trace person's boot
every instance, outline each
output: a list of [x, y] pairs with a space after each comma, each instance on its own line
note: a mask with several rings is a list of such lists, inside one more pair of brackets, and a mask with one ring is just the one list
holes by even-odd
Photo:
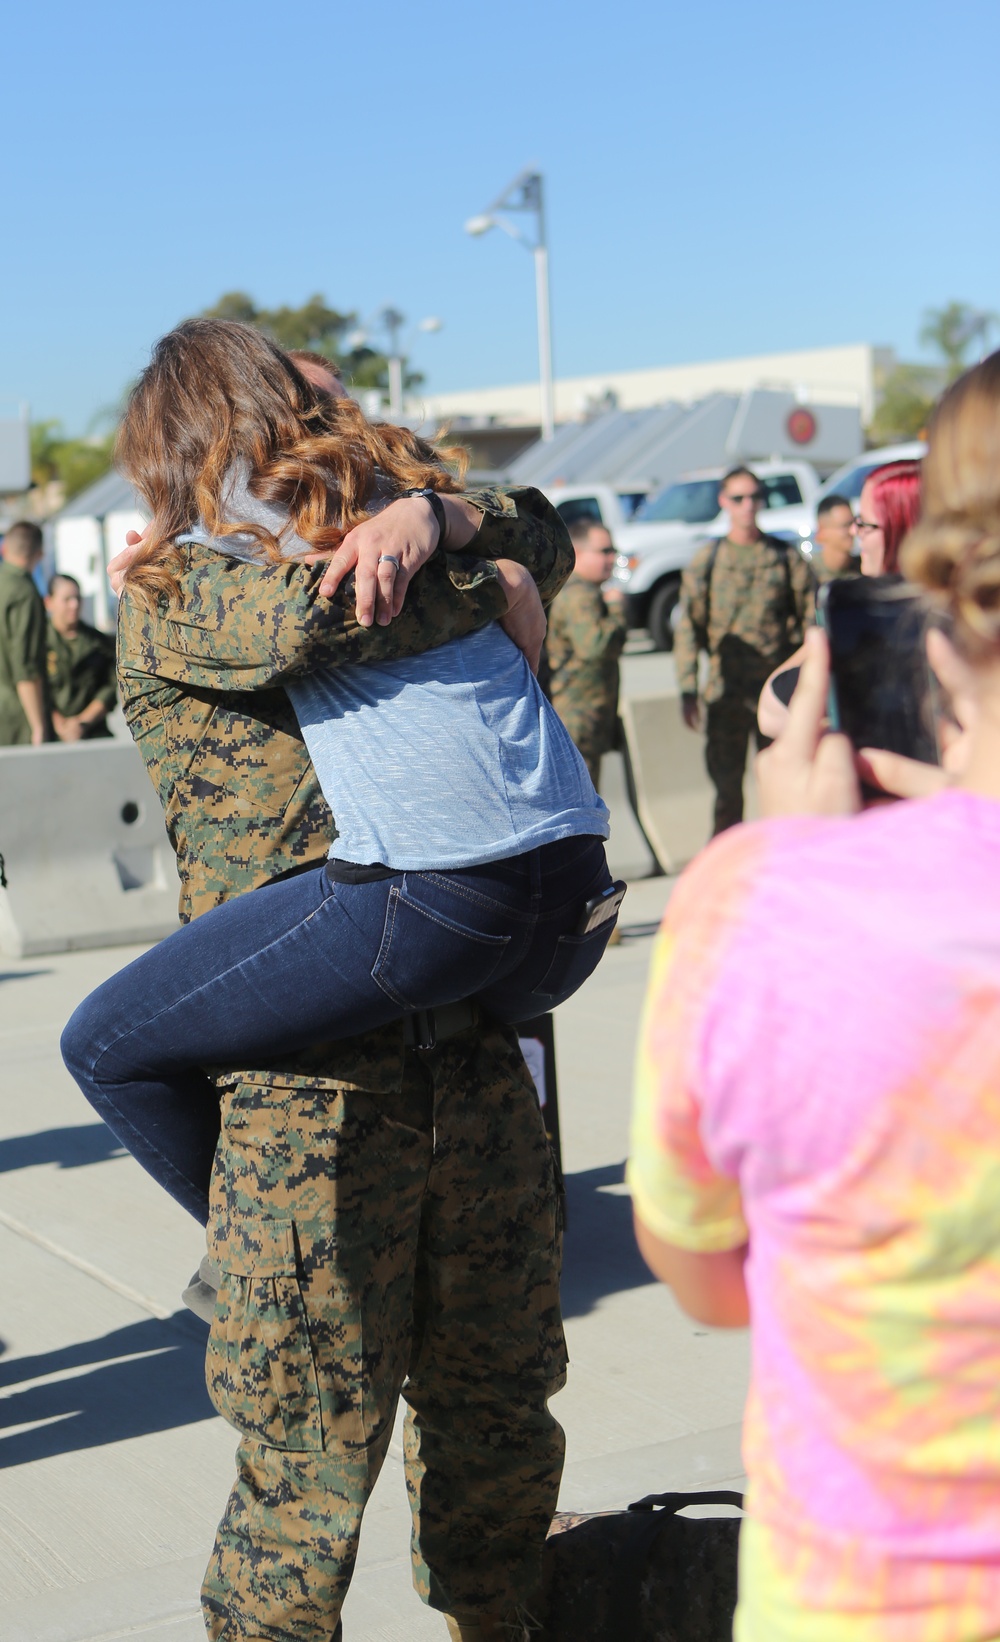
[[210, 1326], [213, 1320], [221, 1279], [221, 1274], [218, 1267], [207, 1253], [202, 1258], [198, 1270], [193, 1275], [187, 1287], [182, 1291], [181, 1298], [186, 1307]]

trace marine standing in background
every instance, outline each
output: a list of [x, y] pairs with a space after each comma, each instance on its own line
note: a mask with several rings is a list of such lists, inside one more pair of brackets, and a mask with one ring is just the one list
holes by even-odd
[[[814, 609], [813, 574], [800, 554], [784, 542], [760, 533], [755, 520], [764, 498], [754, 473], [741, 466], [725, 474], [718, 499], [730, 522], [725, 538], [708, 543], [696, 553], [682, 578], [681, 617], [675, 634], [674, 657], [684, 721], [691, 730], [706, 728], [706, 768], [716, 790], [713, 835], [743, 820], [743, 781], [751, 732], [760, 748], [767, 743], [756, 725], [757, 702], [768, 675], [798, 648]], [[698, 689], [699, 655], [708, 653], [709, 665], [703, 712]]]
[[587, 765], [594, 787], [598, 789], [602, 755], [615, 746], [619, 685], [619, 661], [627, 632], [622, 593], [602, 589], [614, 566], [615, 549], [607, 529], [590, 519], [578, 519], [568, 528], [575, 552], [575, 571], [551, 607], [546, 648], [549, 667], [549, 695], [554, 706]]
[[67, 742], [111, 736], [106, 720], [116, 704], [114, 638], [80, 620], [82, 598], [79, 584], [74, 577], [57, 572], [50, 581], [45, 606], [48, 618], [47, 637], [47, 681], [53, 728], [59, 740]]
[[809, 564], [819, 585], [860, 571], [860, 565], [855, 553], [853, 510], [849, 501], [843, 496], [832, 494], [821, 499], [817, 509], [817, 521], [814, 533], [815, 550]]
[[32, 576], [43, 555], [43, 538], [38, 526], [26, 520], [13, 524], [4, 536], [0, 569], [0, 745], [40, 745], [48, 739], [49, 726], [45, 687], [46, 659], [46, 624], [44, 603]]

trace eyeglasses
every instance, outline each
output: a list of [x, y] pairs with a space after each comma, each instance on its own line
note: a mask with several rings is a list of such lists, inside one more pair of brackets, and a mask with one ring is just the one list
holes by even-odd
[[866, 521], [860, 516], [855, 516], [852, 522], [854, 527], [858, 534], [865, 534], [876, 531], [881, 531], [883, 528], [880, 524]]
[[733, 494], [726, 496], [725, 501], [727, 505], [738, 505], [748, 501], [759, 502], [765, 500], [765, 493], [760, 490], [747, 493]]

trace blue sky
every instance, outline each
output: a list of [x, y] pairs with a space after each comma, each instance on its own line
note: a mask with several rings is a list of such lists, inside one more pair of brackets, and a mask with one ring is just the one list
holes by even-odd
[[59, 417], [73, 433], [118, 396], [160, 332], [236, 287], [268, 306], [323, 292], [333, 305], [367, 314], [392, 301], [413, 319], [440, 315], [445, 329], [418, 341], [412, 357], [436, 390], [527, 379], [537, 374], [531, 260], [499, 233], [471, 241], [461, 229], [525, 163], [541, 165], [549, 189], [555, 362], [560, 375], [862, 340], [892, 344], [912, 358], [923, 308], [957, 298], [1000, 309], [1000, 147], [995, 116], [1000, 10], [995, 0], [893, 0], [611, 3], [557, 0], [346, 6], [338, 0], [281, 8], [251, 0], [149, 0], [143, 4], [14, 7], [5, 18], [0, 211], [0, 396], [29, 399], [34, 417]]

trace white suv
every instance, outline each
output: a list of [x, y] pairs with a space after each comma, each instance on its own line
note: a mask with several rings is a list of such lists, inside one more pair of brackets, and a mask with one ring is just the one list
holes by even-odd
[[[724, 534], [728, 523], [718, 504], [719, 485], [725, 470], [718, 468], [685, 476], [642, 502], [633, 519], [615, 529], [614, 538], [619, 553], [612, 579], [624, 592], [629, 627], [648, 629], [657, 650], [670, 650], [673, 644], [672, 617], [679, 598], [681, 573], [705, 539]], [[771, 534], [798, 536], [798, 530], [782, 528], [786, 514], [798, 514], [804, 509], [813, 511], [820, 489], [818, 475], [810, 463], [798, 461], [750, 463], [766, 496], [766, 506], [757, 518], [762, 530]]]

